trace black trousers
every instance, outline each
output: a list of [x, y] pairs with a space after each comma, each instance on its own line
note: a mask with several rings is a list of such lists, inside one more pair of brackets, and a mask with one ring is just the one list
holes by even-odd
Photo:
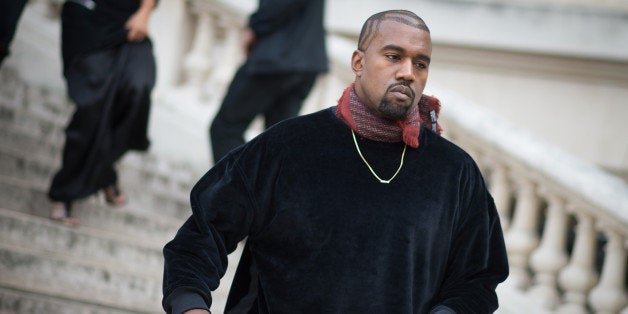
[[254, 118], [259, 114], [264, 114], [265, 126], [267, 128], [282, 120], [298, 115], [304, 101], [314, 84], [317, 76], [315, 72], [297, 73], [265, 74], [247, 74], [246, 63], [238, 69], [233, 78], [219, 110], [210, 127], [210, 136], [213, 152], [214, 162], [217, 162], [230, 151], [244, 143], [244, 133]]

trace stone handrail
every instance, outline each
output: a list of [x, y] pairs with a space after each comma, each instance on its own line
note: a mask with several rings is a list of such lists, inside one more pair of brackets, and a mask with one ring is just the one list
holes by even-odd
[[[502, 119], [457, 95], [430, 82], [427, 92], [436, 95], [443, 103], [442, 118], [446, 137], [467, 150], [475, 159], [485, 175], [502, 220], [511, 269], [511, 274], [505, 285], [537, 303], [539, 311], [561, 313], [618, 313], [627, 311], [626, 283], [628, 235], [628, 185], [620, 179], [607, 174], [591, 164], [578, 159], [509, 124]], [[185, 70], [190, 84], [205, 81], [229, 80], [224, 71], [231, 73], [239, 61], [239, 35], [244, 23], [243, 13], [219, 0], [188, 0], [188, 11], [197, 22], [191, 51], [185, 59]], [[304, 107], [304, 113], [334, 105], [342, 90], [354, 78], [348, 62], [355, 44], [338, 36], [328, 35], [331, 71], [319, 80]], [[216, 49], [223, 49], [221, 55], [238, 56], [227, 62], [223, 57], [219, 68], [212, 67], [212, 52]], [[499, 300], [503, 304], [508, 304], [507, 300]]]

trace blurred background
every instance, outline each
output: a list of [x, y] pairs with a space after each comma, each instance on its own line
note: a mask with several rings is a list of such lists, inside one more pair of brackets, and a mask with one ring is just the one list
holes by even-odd
[[[305, 113], [333, 106], [343, 90], [354, 77], [348, 64], [363, 22], [373, 13], [389, 9], [409, 9], [423, 18], [432, 31], [433, 53], [426, 93], [440, 98], [443, 107], [441, 117], [446, 137], [469, 151], [480, 165], [500, 211], [511, 267], [511, 277], [499, 287], [500, 313], [627, 313], [628, 173], [628, 0], [386, 0], [338, 0], [326, 2], [326, 25], [330, 72], [319, 78], [301, 113]], [[0, 300], [0, 313], [160, 313], [162, 257], [160, 249], [189, 215], [188, 196], [191, 186], [212, 164], [207, 130], [231, 77], [242, 60], [240, 41], [247, 16], [256, 9], [257, 0], [160, 0], [152, 18], [150, 31], [154, 46], [158, 71], [150, 122], [151, 148], [147, 154], [128, 154], [120, 164], [121, 183], [132, 200], [122, 208], [109, 210], [98, 196], [81, 201], [76, 212], [83, 224], [77, 228], [55, 224], [47, 220], [46, 189], [53, 171], [59, 167], [64, 128], [72, 112], [61, 73], [59, 0], [30, 0], [25, 8], [10, 53], [0, 70]], [[212, 312], [221, 313], [230, 279], [231, 269], [218, 290]], [[247, 134], [251, 138], [262, 130], [261, 121], [254, 122]], [[231, 267], [237, 262], [237, 252], [231, 258]]]

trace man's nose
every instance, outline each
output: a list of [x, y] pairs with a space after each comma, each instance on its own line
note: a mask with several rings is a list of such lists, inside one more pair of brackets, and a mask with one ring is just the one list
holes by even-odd
[[400, 80], [408, 81], [410, 82], [414, 80], [414, 71], [413, 63], [411, 59], [405, 59], [399, 63], [399, 67], [397, 71], [397, 79]]

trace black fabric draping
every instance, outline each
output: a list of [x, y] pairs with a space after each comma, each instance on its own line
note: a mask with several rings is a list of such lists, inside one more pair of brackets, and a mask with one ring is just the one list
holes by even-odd
[[[54, 177], [49, 192], [49, 196], [51, 200], [67, 202], [88, 196], [107, 186], [116, 183], [117, 177], [113, 164], [128, 150], [147, 150], [149, 146], [147, 131], [150, 106], [150, 95], [155, 82], [155, 62], [152, 51], [152, 43], [148, 40], [136, 43], [127, 42], [123, 21], [132, 13], [130, 9], [113, 21], [105, 18], [110, 11], [104, 10], [100, 0], [98, 4], [101, 9], [92, 10], [72, 2], [65, 2], [62, 15], [64, 73], [66, 78], [68, 94], [76, 106], [76, 110], [66, 130], [66, 140], [63, 152], [62, 167]], [[104, 20], [110, 21], [102, 26], [96, 24]], [[114, 30], [113, 24], [120, 25], [120, 29]], [[114, 34], [125, 34], [122, 38]], [[90, 34], [97, 34], [93, 38]]]

